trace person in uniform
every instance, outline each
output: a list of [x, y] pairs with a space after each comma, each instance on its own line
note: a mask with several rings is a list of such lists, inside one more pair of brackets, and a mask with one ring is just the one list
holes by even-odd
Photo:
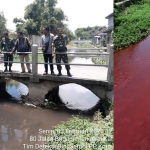
[[3, 51], [8, 53], [4, 53], [4, 61], [8, 61], [9, 62], [4, 62], [5, 69], [4, 72], [7, 72], [8, 70], [7, 66], [9, 66], [9, 72], [12, 72], [11, 67], [12, 67], [13, 55], [12, 53], [11, 55], [11, 52], [13, 48], [15, 45], [14, 41], [12, 40], [14, 39], [9, 38], [9, 36], [8, 32], [5, 32], [3, 35], [4, 37], [1, 42], [0, 48], [1, 46], [0, 51], [1, 54], [2, 52]]
[[[58, 53], [57, 55], [56, 53], [56, 63], [61, 63], [61, 59], [64, 63], [68, 63], [68, 57], [66, 53], [67, 49], [66, 45], [68, 44], [68, 39], [66, 35], [64, 33], [63, 35], [63, 30], [62, 28], [58, 28], [57, 30], [57, 34], [54, 38], [52, 45], [52, 52], [53, 52], [55, 48], [55, 52]], [[65, 65], [65, 67], [67, 71], [67, 75], [70, 77], [72, 76], [70, 72], [70, 65], [66, 64], [68, 65]], [[61, 76], [62, 74], [61, 72], [62, 68], [60, 64], [57, 64], [58, 75], [56, 76]], [[59, 54], [60, 53], [64, 53], [63, 54]]]

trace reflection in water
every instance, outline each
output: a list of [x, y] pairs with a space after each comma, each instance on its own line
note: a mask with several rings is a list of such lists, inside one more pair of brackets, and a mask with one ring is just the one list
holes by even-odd
[[93, 108], [99, 101], [99, 97], [98, 97], [93, 93], [89, 90], [80, 85], [72, 83], [68, 84], [66, 84], [59, 86], [59, 95], [62, 100], [63, 103], [66, 104], [67, 107], [71, 109], [84, 110], [88, 110]]
[[[24, 142], [28, 140], [27, 139], [30, 137], [26, 136], [29, 134], [26, 132], [22, 133], [24, 132], [22, 130], [14, 129], [10, 128], [5, 125], [2, 124], [1, 127], [1, 137], [2, 141], [0, 142], [1, 144], [0, 148], [2, 148], [2, 150], [7, 150], [8, 148], [12, 148], [14, 146], [18, 147], [22, 147], [21, 143], [24, 141]], [[9, 145], [9, 143], [15, 144], [13, 145]], [[12, 141], [13, 139], [13, 143]]]
[[[0, 150], [23, 150], [23, 144], [30, 144], [34, 143], [30, 140], [30, 135], [38, 137], [39, 135], [43, 137], [43, 134], [39, 134], [39, 129], [47, 130], [51, 130], [53, 125], [54, 126], [61, 122], [61, 121], [65, 121], [69, 118], [70, 118], [73, 113], [71, 115], [67, 112], [60, 110], [55, 110], [57, 111], [47, 109], [43, 110], [44, 109], [34, 109], [29, 107], [21, 106], [23, 105], [7, 102], [7, 103], [3, 101], [0, 105]], [[34, 144], [40, 144], [43, 142], [35, 140]]]
[[21, 83], [14, 80], [7, 80], [6, 86], [6, 90], [11, 96], [12, 94], [12, 98], [13, 97], [17, 100], [21, 100], [20, 96], [23, 95], [27, 95], [29, 91], [28, 90], [27, 86]]

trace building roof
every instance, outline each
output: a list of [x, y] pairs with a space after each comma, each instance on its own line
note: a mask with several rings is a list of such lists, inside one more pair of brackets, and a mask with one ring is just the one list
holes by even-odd
[[114, 15], [114, 13], [113, 13], [109, 14], [109, 15], [104, 18], [107, 19], [108, 19]]
[[108, 29], [103, 32], [105, 33], [112, 32], [114, 30], [112, 28], [108, 28]]
[[95, 34], [95, 36], [104, 35], [105, 35], [104, 32], [105, 31], [108, 29], [106, 27], [104, 28]]
[[95, 37], [99, 37], [103, 35], [107, 35], [107, 33], [100, 33], [94, 36]]

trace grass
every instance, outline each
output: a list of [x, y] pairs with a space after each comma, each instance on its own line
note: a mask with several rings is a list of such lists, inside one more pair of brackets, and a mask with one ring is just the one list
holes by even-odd
[[[38, 57], [38, 62], [44, 62], [44, 59], [43, 54], [39, 54]], [[19, 56], [17, 55], [15, 55], [14, 58], [14, 62], [20, 62]], [[32, 54], [29, 55], [30, 61], [31, 63], [32, 61]], [[38, 52], [42, 52], [43, 51], [39, 49]]]
[[62, 123], [54, 127], [51, 133], [47, 138], [48, 140], [45, 145], [49, 146], [50, 147], [43, 149], [46, 150], [50, 149], [53, 150], [57, 149], [62, 150], [75, 150], [79, 149], [84, 150], [113, 150], [113, 112], [110, 113], [107, 117], [103, 119], [100, 112], [98, 111], [97, 111], [94, 116], [92, 121], [89, 120], [78, 116], [76, 117], [74, 116], [66, 122], [62, 122]]
[[92, 62], [95, 64], [99, 64], [103, 65], [106, 64], [106, 58], [92, 58]]
[[139, 41], [148, 35], [150, 31], [150, 15], [149, 11], [150, 5], [150, 1], [147, 0], [143, 3], [145, 4], [140, 4], [132, 5], [124, 10], [121, 10], [121, 11], [117, 8], [115, 8], [115, 17], [114, 21], [115, 27], [113, 37], [114, 35], [114, 49], [117, 50], [121, 49], [121, 48], [129, 46]]

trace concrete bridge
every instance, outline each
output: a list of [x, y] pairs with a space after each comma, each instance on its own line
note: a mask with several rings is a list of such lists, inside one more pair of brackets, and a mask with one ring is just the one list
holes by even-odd
[[[88, 66], [76, 66], [78, 67], [73, 66], [71, 67], [74, 72], [73, 75], [75, 75], [71, 78], [65, 75], [60, 77], [56, 76], [46, 75], [47, 76], [42, 75], [42, 71], [41, 66], [44, 70], [44, 67], [39, 64], [37, 60], [38, 53], [38, 49], [37, 45], [33, 45], [32, 48], [32, 72], [31, 74], [25, 73], [20, 73], [20, 70], [17, 68], [20, 68], [20, 64], [14, 64], [13, 67], [15, 67], [15, 71], [11, 72], [12, 73], [6, 72], [5, 74], [2, 70], [0, 73], [0, 91], [6, 90], [5, 89], [5, 78], [10, 78], [25, 84], [28, 87], [29, 91], [29, 97], [32, 98], [36, 99], [37, 98], [44, 99], [44, 97], [48, 90], [52, 89], [60, 85], [66, 84], [69, 83], [75, 83], [83, 86], [90, 90], [94, 93], [100, 98], [107, 98], [112, 99], [113, 97], [113, 48], [109, 44], [107, 53], [99, 53], [103, 55], [108, 55], [109, 60], [106, 65], [92, 66], [90, 66], [93, 72], [92, 72], [88, 69], [84, 70], [84, 73], [83, 71], [84, 76], [81, 74], [83, 70], [84, 67], [84, 69]], [[93, 76], [94, 77], [92, 77], [88, 75], [92, 73]], [[103, 79], [102, 76], [106, 76]], [[77, 72], [79, 73], [77, 75], [76, 71]], [[102, 73], [106, 72], [105, 73], [105, 74]], [[1, 71], [1, 66], [0, 69]]]

